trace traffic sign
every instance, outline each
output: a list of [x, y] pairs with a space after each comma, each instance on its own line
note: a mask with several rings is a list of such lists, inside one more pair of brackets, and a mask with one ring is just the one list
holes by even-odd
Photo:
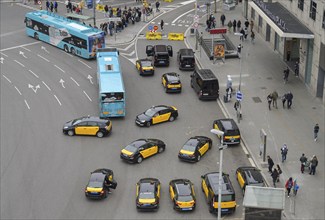
[[156, 24], [154, 27], [154, 31], [157, 31], [158, 30], [158, 26]]
[[237, 91], [236, 94], [236, 98], [238, 101], [242, 101], [243, 98], [243, 94], [239, 91]]
[[41, 5], [43, 3], [40, 1], [38, 1], [38, 4]]
[[216, 28], [214, 29], [210, 29], [210, 34], [223, 34], [227, 33], [227, 29], [225, 28]]
[[149, 25], [148, 28], [149, 31], [152, 31], [153, 30], [153, 26], [151, 25]]
[[198, 23], [196, 21], [193, 25], [193, 27], [197, 29], [198, 27]]

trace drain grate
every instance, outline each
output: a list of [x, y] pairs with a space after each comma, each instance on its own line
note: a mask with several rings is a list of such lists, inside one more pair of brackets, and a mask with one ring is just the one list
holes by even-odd
[[264, 87], [261, 87], [262, 90], [266, 90], [268, 88]]
[[258, 97], [252, 97], [252, 98], [255, 103], [259, 103], [262, 102], [260, 98]]

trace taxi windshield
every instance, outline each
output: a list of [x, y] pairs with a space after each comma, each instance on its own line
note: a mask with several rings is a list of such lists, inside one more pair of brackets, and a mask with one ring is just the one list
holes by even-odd
[[136, 146], [132, 145], [129, 145], [125, 147], [125, 151], [126, 150], [133, 153], [137, 152], [138, 148]]
[[151, 108], [147, 110], [144, 114], [150, 117], [154, 116], [156, 112], [156, 111]]
[[102, 182], [92, 181], [94, 182], [89, 182], [89, 183], [88, 187], [95, 188], [102, 188], [103, 184]]
[[140, 192], [139, 198], [142, 199], [154, 199], [155, 197], [154, 193], [152, 192]]
[[152, 66], [150, 61], [142, 61], [141, 63], [143, 67], [151, 67]]
[[191, 139], [187, 141], [184, 145], [182, 149], [185, 150], [194, 152], [198, 143], [199, 142], [195, 139]]

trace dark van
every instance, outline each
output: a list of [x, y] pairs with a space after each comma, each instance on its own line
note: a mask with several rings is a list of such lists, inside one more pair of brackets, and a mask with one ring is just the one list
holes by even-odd
[[180, 49], [178, 52], [177, 56], [177, 60], [179, 64], [179, 69], [182, 70], [194, 70], [195, 68], [195, 60], [194, 51], [191, 49]]
[[200, 100], [217, 100], [219, 97], [219, 85], [218, 80], [214, 74], [210, 69], [198, 69], [200, 70], [195, 70], [193, 74], [191, 76], [191, 86], [197, 94]]
[[173, 53], [172, 46], [168, 45], [157, 45], [153, 46], [151, 45], [147, 45], [146, 48], [146, 52], [147, 56], [152, 56], [153, 58], [153, 62], [154, 66], [169, 66], [169, 57], [173, 57]]

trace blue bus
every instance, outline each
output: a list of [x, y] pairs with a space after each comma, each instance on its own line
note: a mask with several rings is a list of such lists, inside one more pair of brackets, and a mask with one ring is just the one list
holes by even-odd
[[99, 88], [99, 109], [101, 118], [116, 117], [125, 117], [125, 100], [126, 96], [125, 92], [123, 79], [121, 70], [119, 62], [119, 51], [115, 48], [103, 48], [97, 50], [97, 77]]
[[82, 23], [71, 20], [57, 14], [46, 11], [34, 11], [26, 14], [25, 18], [26, 28], [26, 34], [38, 40], [40, 40], [55, 46], [66, 51], [67, 53], [71, 53], [78, 56], [88, 59], [92, 58], [96, 58], [96, 50], [99, 48], [105, 48], [105, 43], [104, 32], [95, 28], [85, 25]]

